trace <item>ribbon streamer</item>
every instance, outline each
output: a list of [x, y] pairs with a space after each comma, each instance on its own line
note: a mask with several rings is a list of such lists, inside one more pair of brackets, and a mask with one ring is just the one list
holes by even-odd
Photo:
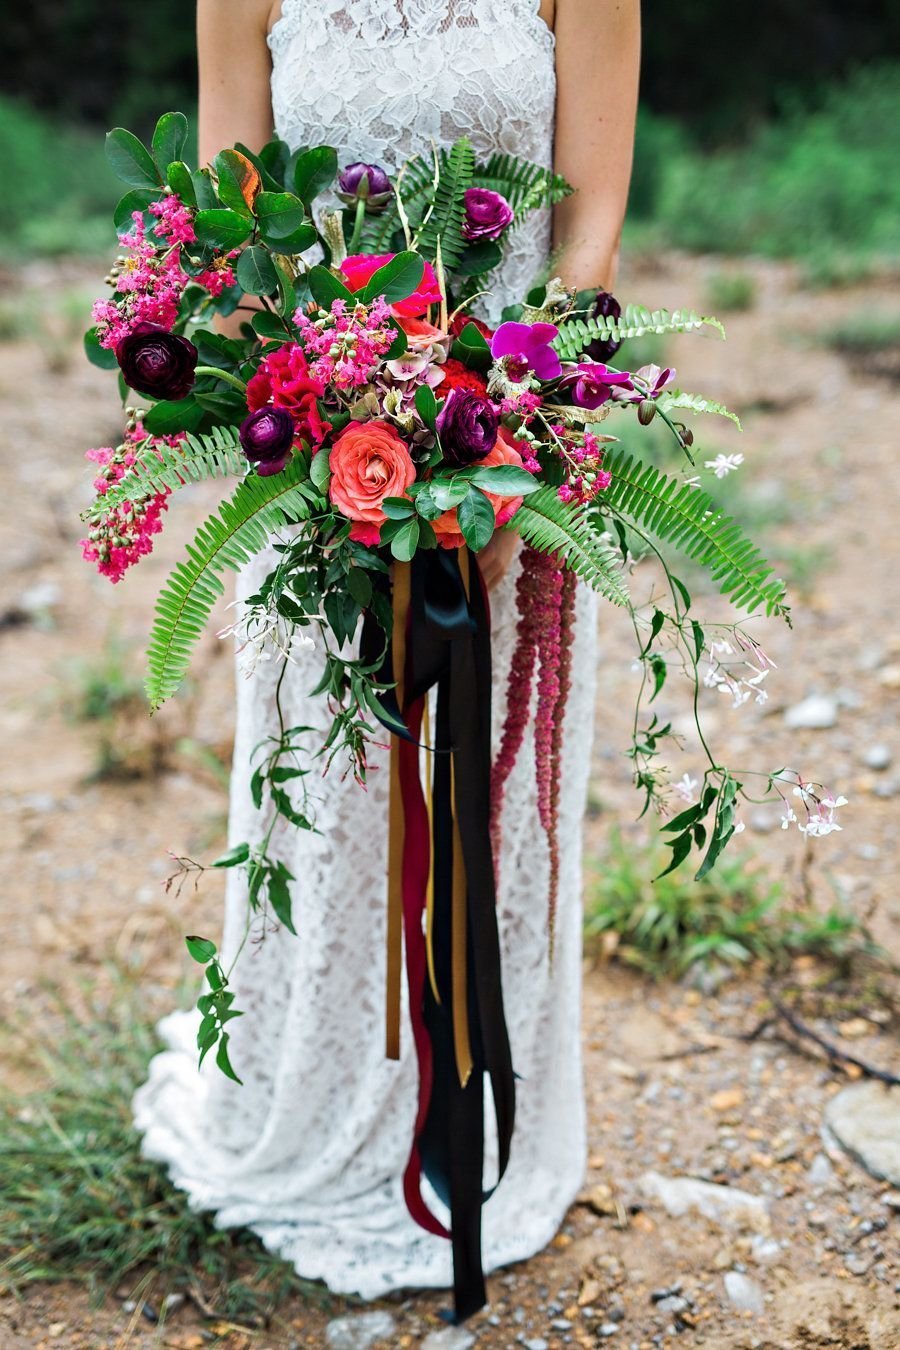
[[[383, 699], [386, 726], [399, 715], [405, 729], [392, 739], [388, 882], [388, 961], [387, 1044], [399, 1053], [399, 998], [391, 980], [397, 968], [397, 917], [401, 912], [412, 1029], [419, 1070], [419, 1100], [410, 1157], [404, 1175], [404, 1196], [412, 1217], [430, 1232], [452, 1239], [455, 1311], [459, 1322], [484, 1305], [486, 1297], [481, 1257], [481, 1209], [489, 1194], [483, 1187], [485, 1074], [490, 1084], [497, 1124], [499, 1181], [507, 1166], [515, 1112], [515, 1084], [502, 1000], [499, 940], [489, 828], [491, 682], [490, 625], [486, 593], [474, 557], [465, 549], [418, 552], [409, 566], [394, 564], [392, 636], [382, 666], [382, 680], [395, 686]], [[426, 798], [419, 769], [419, 743], [429, 692], [437, 688], [432, 786]], [[384, 646], [383, 633], [370, 614], [363, 627], [363, 658], [376, 661]], [[423, 1174], [450, 1211], [450, 1231], [426, 1204], [420, 1187]]]

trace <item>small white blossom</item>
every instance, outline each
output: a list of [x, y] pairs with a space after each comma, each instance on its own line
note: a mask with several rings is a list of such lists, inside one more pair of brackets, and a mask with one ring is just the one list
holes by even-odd
[[705, 467], [712, 470], [718, 479], [724, 478], [731, 472], [736, 470], [744, 461], [744, 456], [741, 452], [730, 455], [720, 454], [713, 460], [705, 461]]
[[685, 802], [691, 804], [696, 800], [696, 792], [699, 785], [698, 780], [691, 778], [689, 774], [685, 772], [680, 780], [672, 785], [674, 792]]
[[221, 640], [233, 636], [237, 644], [237, 660], [240, 671], [247, 679], [254, 674], [259, 664], [278, 659], [293, 661], [300, 650], [313, 648], [315, 644], [307, 629], [301, 629], [275, 612], [258, 606], [248, 607], [240, 618], [216, 633]]

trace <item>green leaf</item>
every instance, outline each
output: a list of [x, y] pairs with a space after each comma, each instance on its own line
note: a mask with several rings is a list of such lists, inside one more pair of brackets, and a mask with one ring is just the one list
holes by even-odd
[[[259, 224], [261, 236], [266, 243], [274, 246], [295, 236], [303, 226], [308, 242], [303, 246], [308, 248], [316, 241], [315, 227], [307, 221], [304, 206], [301, 200], [292, 194], [261, 191], [255, 200], [255, 210]], [[282, 253], [289, 250], [281, 248]]]
[[326, 188], [331, 184], [337, 173], [337, 154], [334, 148], [327, 146], [318, 146], [303, 153], [297, 158], [294, 168], [294, 187], [297, 196], [307, 205]]
[[481, 370], [487, 370], [492, 362], [492, 358], [488, 342], [473, 322], [469, 322], [463, 328], [458, 338], [451, 345], [451, 355], [462, 361], [470, 368]]
[[220, 208], [199, 210], [193, 222], [198, 241], [207, 244], [220, 251], [229, 251], [242, 245], [252, 231], [252, 217], [245, 218], [231, 210]]
[[432, 388], [426, 384], [420, 384], [416, 389], [414, 397], [415, 407], [425, 426], [436, 435], [437, 402]]
[[387, 497], [381, 503], [382, 509], [388, 519], [399, 520], [410, 519], [415, 513], [415, 507], [413, 501], [404, 497]]
[[105, 147], [107, 160], [116, 176], [130, 185], [138, 187], [161, 186], [162, 180], [150, 153], [138, 138], [124, 128], [118, 127], [107, 133]]
[[270, 872], [267, 891], [268, 899], [277, 918], [290, 932], [296, 936], [296, 930], [293, 923], [292, 914], [292, 901], [289, 885], [289, 874], [282, 863], [276, 863]]
[[697, 413], [713, 414], [729, 419], [741, 430], [741, 420], [723, 404], [707, 399], [700, 395], [675, 389], [664, 391], [656, 401], [662, 412], [669, 414], [674, 411], [685, 410]]
[[92, 327], [84, 334], [84, 350], [89, 362], [101, 369], [108, 370], [118, 369], [118, 364], [114, 350], [100, 345], [97, 327]]
[[248, 842], [243, 842], [236, 845], [218, 858], [212, 863], [213, 867], [225, 869], [235, 867], [247, 862], [250, 851]]
[[490, 271], [499, 264], [502, 259], [502, 249], [499, 243], [492, 241], [482, 241], [475, 244], [471, 244], [465, 249], [454, 270], [459, 276], [476, 276]]
[[267, 310], [261, 310], [251, 318], [252, 329], [261, 337], [279, 339], [283, 342], [289, 335], [289, 331], [285, 324], [283, 319]]
[[271, 295], [278, 289], [278, 275], [268, 249], [263, 244], [253, 244], [244, 249], [237, 260], [236, 275], [238, 283], [245, 292], [252, 295]]
[[402, 251], [376, 270], [361, 292], [359, 298], [365, 303], [369, 303], [379, 296], [383, 296], [387, 303], [394, 304], [407, 298], [413, 294], [422, 281], [424, 270], [424, 260], [420, 254], [410, 251]]
[[767, 613], [790, 620], [783, 581], [771, 578], [773, 570], [753, 543], [746, 539], [737, 523], [721, 511], [707, 493], [636, 459], [623, 449], [610, 447], [603, 466], [612, 473], [612, 481], [599, 500], [601, 508], [613, 508], [662, 541], [670, 543], [700, 564], [735, 605], [751, 610], [764, 605]]
[[242, 185], [249, 171], [238, 153], [232, 150], [224, 150], [217, 154], [214, 160], [214, 166], [217, 177], [217, 195], [222, 204], [247, 221], [252, 222], [253, 210], [245, 197]]
[[465, 192], [472, 186], [475, 167], [474, 153], [470, 141], [465, 137], [456, 141], [440, 164], [440, 172], [431, 212], [420, 233], [417, 245], [426, 256], [435, 260], [439, 238], [443, 264], [448, 272], [454, 271], [468, 245], [462, 232], [466, 217]]
[[209, 168], [205, 168], [191, 172], [191, 175], [198, 208], [202, 210], [218, 209], [218, 203]]
[[476, 185], [497, 192], [505, 198], [513, 209], [517, 224], [533, 210], [554, 205], [572, 193], [573, 189], [563, 176], [531, 162], [503, 152], [496, 152], [477, 172], [475, 178]]
[[690, 831], [686, 831], [671, 841], [672, 857], [667, 867], [652, 880], [657, 881], [666, 876], [681, 864], [691, 851], [692, 847], [692, 837]]
[[167, 183], [186, 205], [193, 208], [197, 206], [197, 198], [193, 176], [187, 164], [181, 161], [176, 161], [168, 165], [166, 176]]
[[470, 484], [468, 480], [457, 475], [449, 478], [434, 478], [430, 484], [430, 493], [437, 506], [443, 511], [453, 509], [468, 495]]
[[355, 601], [364, 609], [368, 606], [372, 597], [372, 582], [370, 577], [364, 569], [352, 566], [347, 575], [347, 582], [348, 588]]
[[510, 526], [528, 543], [542, 552], [559, 554], [567, 566], [593, 588], [617, 605], [628, 605], [628, 594], [623, 582], [619, 555], [606, 538], [601, 522], [591, 519], [582, 505], [561, 502], [554, 487], [545, 484], [527, 498], [516, 513]]
[[415, 554], [419, 541], [421, 529], [421, 524], [418, 518], [414, 516], [408, 520], [404, 521], [391, 539], [390, 544], [392, 555], [400, 561], [410, 561]]
[[334, 299], [354, 300], [354, 296], [341, 279], [334, 274], [330, 269], [321, 264], [312, 267], [308, 275], [308, 281], [311, 294], [322, 310], [329, 311]]
[[330, 450], [326, 447], [317, 451], [310, 462], [310, 480], [323, 496], [327, 494], [331, 476], [329, 462]]
[[388, 325], [395, 329], [396, 336], [392, 344], [385, 354], [384, 361], [396, 360], [403, 356], [408, 349], [408, 338], [406, 334], [395, 319], [391, 318]]
[[536, 491], [541, 485], [530, 472], [516, 465], [509, 464], [476, 468], [470, 475], [470, 481], [476, 486], [500, 496], [526, 496]]
[[676, 310], [672, 312], [662, 309], [651, 311], [642, 306], [627, 305], [619, 320], [607, 315], [589, 319], [575, 318], [560, 325], [558, 335], [552, 345], [562, 361], [575, 361], [581, 356], [586, 346], [595, 339], [622, 341], [646, 335], [696, 331], [705, 326], [713, 326], [724, 338], [724, 330], [717, 318], [702, 316], [691, 310]]
[[152, 139], [152, 148], [153, 158], [160, 173], [165, 174], [170, 164], [181, 159], [188, 139], [188, 121], [184, 114], [176, 110], [162, 115], [157, 122]]
[[164, 490], [175, 491], [190, 483], [216, 477], [240, 475], [246, 468], [247, 462], [240, 450], [237, 427], [217, 427], [204, 436], [187, 435], [176, 447], [161, 444], [151, 448], [148, 441], [136, 450], [136, 459], [120, 481], [109, 484], [104, 503], [110, 508], [132, 498], [136, 492], [160, 493]]
[[228, 1048], [229, 1036], [223, 1032], [216, 1055], [216, 1063], [220, 1070], [230, 1079], [242, 1086], [242, 1081], [236, 1073], [231, 1063], [228, 1053]]
[[173, 434], [180, 431], [196, 431], [203, 421], [204, 411], [194, 398], [189, 397], [178, 401], [161, 401], [146, 411], [142, 418], [143, 425], [148, 432], [159, 436]]
[[129, 191], [118, 201], [113, 214], [113, 222], [117, 233], [122, 233], [131, 229], [133, 224], [132, 216], [135, 211], [144, 212], [150, 203], [159, 199], [161, 191], [157, 188], [137, 188]]
[[470, 486], [470, 490], [457, 509], [457, 516], [461, 533], [469, 547], [474, 551], [480, 551], [493, 537], [496, 520], [493, 507], [488, 498], [476, 487]]
[[233, 495], [200, 527], [189, 550], [187, 560], [177, 565], [159, 596], [148, 652], [147, 693], [153, 708], [159, 707], [178, 687], [188, 667], [191, 650], [202, 635], [210, 613], [225, 589], [220, 575], [225, 569], [237, 570], [265, 548], [273, 530], [284, 528], [289, 521], [309, 519], [310, 504], [302, 488], [306, 484], [307, 469], [301, 457], [294, 457], [281, 473], [265, 477], [250, 475], [242, 480]]
[[217, 949], [215, 944], [210, 940], [197, 936], [187, 936], [185, 939], [188, 951], [194, 961], [204, 965], [216, 956]]

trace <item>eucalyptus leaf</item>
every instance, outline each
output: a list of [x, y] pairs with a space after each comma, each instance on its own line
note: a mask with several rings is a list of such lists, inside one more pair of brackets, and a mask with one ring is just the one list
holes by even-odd
[[504, 464], [492, 466], [476, 468], [470, 477], [471, 483], [498, 496], [525, 496], [537, 490], [540, 485], [533, 475], [523, 468], [513, 464]]

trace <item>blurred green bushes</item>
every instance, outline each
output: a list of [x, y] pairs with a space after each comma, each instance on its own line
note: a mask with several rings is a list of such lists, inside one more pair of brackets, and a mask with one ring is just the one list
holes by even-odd
[[807, 259], [816, 264], [831, 252], [840, 251], [897, 259], [900, 254], [900, 65], [886, 63], [857, 70], [845, 83], [831, 87], [811, 110], [795, 108], [778, 120], [765, 124], [743, 145], [703, 153], [680, 126], [641, 111], [630, 214], [634, 221], [655, 226], [661, 242], [691, 250]]

